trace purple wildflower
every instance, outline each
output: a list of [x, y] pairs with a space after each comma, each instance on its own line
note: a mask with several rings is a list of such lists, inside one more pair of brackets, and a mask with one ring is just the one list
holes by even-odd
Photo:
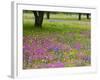
[[73, 46], [78, 50], [80, 50], [82, 47], [83, 46], [79, 43], [77, 43]]
[[84, 60], [90, 62], [91, 61], [91, 57], [87, 56], [86, 57], [85, 55]]
[[46, 50], [42, 48], [37, 48], [39, 49], [35, 49], [34, 52], [36, 54], [42, 54], [46, 53]]
[[64, 64], [61, 62], [59, 61], [55, 63], [51, 63], [46, 66], [49, 68], [57, 68], [64, 67]]
[[29, 55], [33, 55], [33, 50], [30, 45], [26, 44], [28, 45], [25, 44], [23, 48], [23, 52], [28, 54]]
[[56, 52], [58, 52], [59, 48], [57, 47], [56, 46], [53, 50]]

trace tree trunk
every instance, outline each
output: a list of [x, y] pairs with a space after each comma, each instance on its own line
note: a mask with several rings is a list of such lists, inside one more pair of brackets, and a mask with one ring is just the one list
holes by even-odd
[[79, 20], [81, 20], [81, 13], [79, 13]]
[[87, 14], [87, 19], [89, 19], [89, 14]]
[[41, 29], [43, 20], [44, 12], [42, 11], [33, 11], [35, 18], [35, 25], [34, 23], [35, 27], [40, 27]]
[[50, 19], [50, 12], [45, 13], [47, 14], [47, 19]]

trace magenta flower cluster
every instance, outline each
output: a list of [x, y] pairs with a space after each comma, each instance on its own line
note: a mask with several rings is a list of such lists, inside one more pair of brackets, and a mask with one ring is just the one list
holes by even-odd
[[[28, 69], [33, 68], [57, 68], [62, 67], [77, 66], [85, 65], [89, 64], [91, 60], [90, 56], [84, 53], [84, 49], [82, 52], [81, 50], [83, 47], [83, 45], [79, 43], [78, 42], [73, 45], [73, 47], [72, 47], [68, 44], [58, 41], [56, 38], [52, 37], [40, 37], [42, 36], [37, 37], [27, 36], [26, 38], [26, 35], [23, 39], [23, 56], [24, 54], [23, 59], [24, 63], [23, 64], [23, 68], [25, 69], [30, 68]], [[82, 61], [80, 62], [77, 61]]]

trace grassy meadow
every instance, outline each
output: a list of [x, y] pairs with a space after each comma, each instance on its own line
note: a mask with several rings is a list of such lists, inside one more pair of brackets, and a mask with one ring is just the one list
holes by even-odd
[[25, 13], [24, 11], [23, 16], [23, 56], [23, 68], [26, 69], [30, 69], [47, 68], [55, 68], [72, 67], [89, 66], [91, 65], [91, 26], [90, 19], [86, 19], [86, 15], [82, 15], [82, 20], [78, 20], [78, 14], [65, 14], [61, 13], [57, 14], [50, 14], [50, 19], [47, 19], [45, 14], [44, 16], [44, 20], [43, 21], [42, 28], [35, 28], [34, 25], [34, 14], [30, 12], [31, 13]]

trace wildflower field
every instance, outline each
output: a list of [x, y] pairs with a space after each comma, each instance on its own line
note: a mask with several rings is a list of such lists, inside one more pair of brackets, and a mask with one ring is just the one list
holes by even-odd
[[50, 14], [50, 19], [46, 19], [46, 16], [44, 16], [42, 27], [43, 28], [35, 28], [34, 25], [34, 17], [33, 13], [23, 13], [23, 69], [30, 69], [47, 68], [55, 68], [72, 67], [89, 66], [91, 65], [91, 31], [90, 18], [88, 21], [83, 14], [82, 19], [83, 20], [78, 20], [77, 17], [77, 15], [63, 14]]

